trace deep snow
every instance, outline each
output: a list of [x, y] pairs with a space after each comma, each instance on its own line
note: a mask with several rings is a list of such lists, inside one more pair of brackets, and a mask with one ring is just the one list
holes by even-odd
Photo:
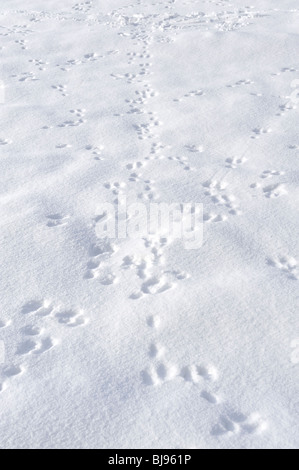
[[[0, 341], [6, 352], [0, 370], [0, 446], [6, 448], [298, 448], [299, 414], [298, 241], [298, 164], [299, 12], [297, 0], [252, 0], [249, 5], [240, 0], [146, 0], [99, 0], [74, 4], [74, 0], [40, 1], [2, 0], [0, 7], [0, 33], [2, 97], [0, 143], [1, 204], [0, 229], [1, 282]], [[180, 240], [149, 235], [140, 240], [100, 240], [97, 229], [103, 203], [115, 204], [124, 195], [131, 201], [204, 204], [204, 238], [202, 248], [187, 251]]]

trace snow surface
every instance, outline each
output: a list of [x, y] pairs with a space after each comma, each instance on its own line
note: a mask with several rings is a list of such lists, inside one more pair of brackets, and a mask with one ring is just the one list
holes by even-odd
[[[2, 97], [0, 142], [1, 202], [1, 272], [0, 350], [6, 354], [0, 367], [0, 447], [7, 448], [298, 448], [299, 414], [298, 244], [299, 152], [297, 93], [299, 86], [298, 0], [131, 0], [90, 1], [74, 4], [74, 0], [0, 1], [0, 32]], [[120, 194], [140, 201], [204, 203], [204, 244], [199, 250], [185, 250], [181, 241], [150, 236], [143, 240], [102, 240], [95, 234], [103, 202], [115, 203]]]

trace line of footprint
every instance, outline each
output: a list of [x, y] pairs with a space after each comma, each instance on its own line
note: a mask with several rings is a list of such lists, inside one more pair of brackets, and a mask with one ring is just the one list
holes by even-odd
[[[56, 306], [45, 300], [32, 300], [24, 304], [19, 314], [22, 320], [23, 325], [20, 329], [20, 333], [22, 338], [16, 345], [13, 363], [0, 367], [0, 392], [5, 390], [14, 378], [26, 372], [31, 365], [35, 357], [45, 354], [54, 348], [59, 342], [57, 339], [51, 336], [41, 323], [43, 318], [49, 317], [56, 321], [60, 324], [72, 328], [84, 326], [88, 321], [82, 310], [66, 309], [60, 306]], [[0, 332], [10, 328], [12, 322], [0, 320]], [[24, 359], [20, 363], [20, 358]]]
[[[183, 382], [192, 384], [198, 388], [198, 393], [200, 398], [206, 401], [211, 405], [221, 407], [218, 423], [214, 425], [210, 431], [211, 435], [216, 437], [225, 435], [229, 436], [240, 433], [249, 434], [260, 434], [267, 430], [268, 424], [266, 420], [257, 412], [250, 413], [247, 415], [241, 412], [233, 410], [227, 402], [224, 402], [218, 394], [218, 388], [217, 384], [219, 377], [218, 369], [214, 365], [196, 364], [180, 367], [165, 360], [166, 349], [162, 345], [155, 341], [150, 343], [148, 354], [150, 363], [148, 367], [141, 372], [141, 377], [142, 381], [145, 386], [160, 387], [166, 383], [172, 381]], [[161, 318], [157, 315], [151, 315], [146, 320], [147, 326], [154, 330], [156, 337], [161, 325]], [[296, 349], [291, 358], [295, 358]], [[297, 342], [292, 346], [297, 348]]]
[[[149, 347], [150, 366], [141, 372], [144, 385], [156, 386], [161, 385], [168, 381], [178, 379], [198, 385], [203, 383], [207, 385], [216, 382], [218, 377], [218, 371], [212, 366], [197, 365], [185, 366], [180, 370], [174, 365], [165, 362], [165, 348], [156, 342], [152, 342]], [[145, 259], [140, 259], [135, 256], [126, 256], [123, 260], [123, 269], [134, 269], [142, 282], [141, 289], [130, 296], [134, 299], [140, 299], [146, 295], [155, 295], [166, 291], [172, 286], [161, 276], [151, 276], [151, 270], [153, 266], [162, 265], [163, 253], [163, 246], [167, 244], [167, 240], [160, 240], [154, 244], [150, 239], [146, 243], [152, 254]], [[156, 95], [147, 86], [144, 92], [136, 92], [137, 99], [127, 101], [130, 107], [129, 114], [145, 114], [148, 101]], [[235, 205], [233, 197], [221, 193], [224, 188], [220, 188], [212, 182], [209, 186], [210, 194], [216, 204], [225, 205], [232, 214], [239, 214], [239, 208]], [[134, 182], [144, 182], [143, 176], [141, 172], [144, 167], [144, 161], [127, 164], [128, 171], [134, 171], [130, 174], [129, 181]], [[207, 388], [203, 387], [200, 392], [200, 396], [212, 404], [218, 404], [221, 399]], [[142, 124], [135, 127], [139, 139], [155, 137], [151, 134], [149, 125]], [[119, 195], [126, 186], [124, 183], [107, 184], [107, 189], [111, 189], [116, 198], [115, 203], [117, 203]], [[162, 143], [153, 142], [151, 152], [152, 158], [159, 158], [165, 149]], [[151, 315], [147, 320], [147, 325], [157, 330], [160, 324], [160, 317]], [[189, 169], [189, 162], [182, 157], [168, 157], [179, 162], [184, 169]], [[245, 160], [234, 159], [226, 160], [227, 165], [233, 169]], [[184, 98], [204, 95], [201, 90], [185, 94]], [[201, 146], [190, 145], [188, 150], [193, 153], [202, 151]], [[238, 426], [228, 425], [229, 419], [228, 417], [226, 422], [227, 432], [235, 431]], [[129, 64], [134, 63], [136, 55], [129, 53]], [[243, 429], [250, 421], [252, 417], [244, 417]], [[185, 273], [177, 273], [177, 278], [185, 279]], [[128, 75], [128, 83], [134, 83], [134, 78]], [[255, 422], [252, 426], [252, 430], [259, 427]], [[219, 428], [223, 422], [223, 418], [220, 418]], [[149, 52], [144, 49], [144, 53]]]

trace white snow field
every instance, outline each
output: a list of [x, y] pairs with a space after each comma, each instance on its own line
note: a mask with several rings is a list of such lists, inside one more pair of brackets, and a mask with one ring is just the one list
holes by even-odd
[[[1, 299], [0, 322], [0, 448], [47, 448], [298, 449], [299, 439], [298, 211], [299, 149], [299, 0], [168, 0], [94, 0], [75, 4], [73, 0], [0, 0], [1, 90], [0, 170], [1, 176], [0, 257]], [[99, 233], [103, 203], [117, 204], [123, 197], [142, 203], [203, 203], [203, 246], [188, 250], [181, 239], [149, 233], [137, 239], [102, 238]]]

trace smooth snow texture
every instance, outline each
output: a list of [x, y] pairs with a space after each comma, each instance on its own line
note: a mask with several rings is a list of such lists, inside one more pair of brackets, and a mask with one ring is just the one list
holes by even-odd
[[[5, 345], [5, 361], [0, 366], [1, 448], [298, 448], [299, 423], [298, 233], [299, 173], [298, 99], [299, 81], [298, 0], [251, 0], [250, 4], [237, 0], [137, 0], [89, 1], [75, 4], [73, 0], [2, 1], [0, 6], [1, 92], [0, 170], [1, 230], [1, 290], [0, 339]], [[140, 202], [204, 203], [204, 243], [201, 249], [187, 251], [179, 240], [148, 236], [141, 240], [99, 240], [95, 231], [101, 217], [98, 207], [105, 202], [115, 204], [121, 195]]]

